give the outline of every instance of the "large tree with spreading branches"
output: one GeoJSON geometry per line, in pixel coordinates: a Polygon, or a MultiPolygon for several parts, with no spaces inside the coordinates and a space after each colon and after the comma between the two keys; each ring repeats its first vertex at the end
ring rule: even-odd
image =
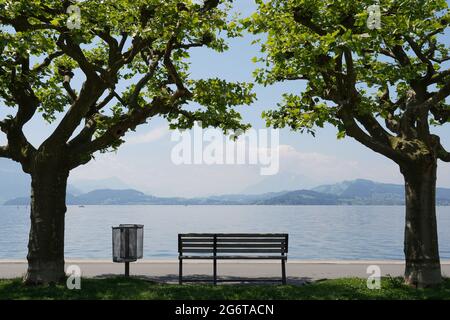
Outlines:
{"type": "Polygon", "coordinates": [[[257,59],[263,65],[256,73],[256,80],[267,85],[282,81],[304,81],[307,87],[298,94],[286,94],[278,108],[264,114],[268,124],[277,127],[289,127],[294,130],[311,132],[327,123],[337,127],[339,137],[350,136],[365,146],[395,162],[399,167],[405,181],[406,213],[404,252],[406,260],[405,279],[407,283],[418,286],[432,286],[441,282],[441,276],[436,217],[436,177],[438,160],[450,162],[450,154],[433,131],[433,126],[444,125],[450,121],[450,107],[447,100],[450,94],[449,41],[444,39],[450,19],[446,0],[365,0],[361,1],[345,0],[257,0],[258,10],[254,15],[243,22],[251,32],[265,35],[260,38],[262,55],[257,59]],[[377,26],[377,7],[368,7],[378,3],[380,9],[381,25],[377,26]]]}
{"type": "Polygon", "coordinates": [[[55,282],[64,278],[64,232],[66,187],[70,171],[90,161],[96,152],[116,149],[122,143],[125,134],[154,117],[161,116],[167,119],[171,128],[189,129],[196,121],[201,121],[203,126],[213,126],[228,130],[246,129],[233,106],[251,103],[254,99],[250,85],[243,83],[230,83],[220,79],[191,79],[188,73],[190,49],[204,47],[220,52],[227,49],[226,38],[237,36],[236,23],[229,20],[230,0],[206,0],[202,2],[187,0],[87,0],[82,2],[54,0],[0,0],[0,105],[7,115],[0,123],[0,128],[5,137],[6,145],[0,147],[0,157],[12,159],[20,164],[24,172],[31,175],[31,225],[28,248],[28,270],[24,280],[29,284],[55,282]],[[55,124],[55,130],[39,145],[32,145],[24,133],[24,126],[39,115],[45,121],[55,124]]]}

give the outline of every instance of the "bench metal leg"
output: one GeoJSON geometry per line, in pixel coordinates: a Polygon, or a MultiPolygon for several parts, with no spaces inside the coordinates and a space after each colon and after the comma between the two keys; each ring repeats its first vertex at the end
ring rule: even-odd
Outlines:
{"type": "Polygon", "coordinates": [[[214,279],[213,281],[214,285],[217,285],[217,261],[218,260],[214,259],[213,268],[213,275],[214,279]]]}
{"type": "Polygon", "coordinates": [[[179,259],[179,285],[182,285],[183,268],[182,262],[183,264],[183,259],[179,259]]]}
{"type": "Polygon", "coordinates": [[[282,284],[285,285],[286,285],[286,268],[285,264],[286,260],[282,259],[282,284]]]}
{"type": "Polygon", "coordinates": [[[125,263],[125,277],[129,277],[130,271],[129,272],[130,268],[130,263],[131,262],[127,261],[125,263]]]}

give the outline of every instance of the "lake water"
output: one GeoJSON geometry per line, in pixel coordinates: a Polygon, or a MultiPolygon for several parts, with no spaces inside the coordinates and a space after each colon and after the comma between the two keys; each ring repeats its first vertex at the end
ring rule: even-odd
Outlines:
{"type": "MultiPolygon", "coordinates": [[[[192,232],[237,232],[290,233],[289,257],[295,259],[403,259],[404,207],[398,206],[87,206],[83,208],[72,206],[68,208],[66,220],[66,241],[65,252],[66,258],[74,258],[111,259],[111,227],[123,223],[144,224],[144,259],[172,259],[177,257],[177,234],[192,232]]],[[[0,259],[22,259],[26,258],[27,241],[29,229],[29,209],[24,207],[10,207],[0,206],[0,259]]],[[[438,207],[438,220],[441,259],[450,259],[450,207],[438,207]]]]}

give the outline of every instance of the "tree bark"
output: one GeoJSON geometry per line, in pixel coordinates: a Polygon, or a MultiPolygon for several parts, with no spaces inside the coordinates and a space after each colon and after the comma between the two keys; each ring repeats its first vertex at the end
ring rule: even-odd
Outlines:
{"type": "Polygon", "coordinates": [[[69,171],[50,161],[43,166],[35,167],[31,175],[32,180],[31,187],[31,226],[29,235],[28,252],[27,258],[28,262],[28,269],[23,281],[28,284],[33,284],[54,283],[62,281],[65,277],[64,264],[64,236],[66,205],[66,190],[69,171]]]}
{"type": "Polygon", "coordinates": [[[406,283],[413,286],[422,288],[435,286],[442,282],[441,270],[438,244],[438,240],[436,216],[436,181],[437,163],[435,159],[431,161],[401,168],[405,179],[406,215],[404,246],[404,251],[406,263],[405,270],[405,279],[406,283]]]}

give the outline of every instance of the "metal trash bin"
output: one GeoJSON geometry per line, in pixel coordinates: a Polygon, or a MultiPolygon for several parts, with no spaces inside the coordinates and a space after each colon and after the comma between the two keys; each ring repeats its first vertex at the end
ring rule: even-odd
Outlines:
{"type": "Polygon", "coordinates": [[[129,276],[129,263],[137,260],[143,258],[143,225],[133,224],[121,224],[117,227],[112,227],[112,234],[113,262],[125,263],[125,276],[129,276]]]}

